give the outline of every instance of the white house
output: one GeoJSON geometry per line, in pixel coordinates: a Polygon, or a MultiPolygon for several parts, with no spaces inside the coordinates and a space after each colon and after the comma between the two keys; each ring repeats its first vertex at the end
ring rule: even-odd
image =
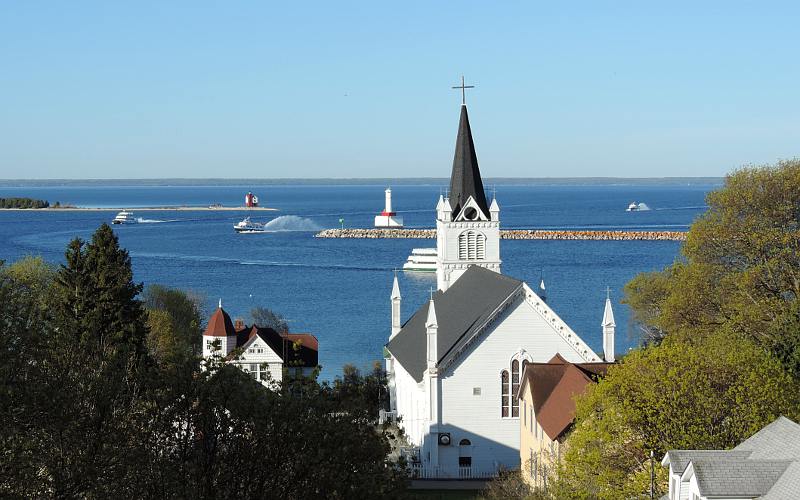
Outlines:
{"type": "MultiPolygon", "coordinates": [[[[396,276],[392,291],[392,326],[389,341],[386,345],[391,407],[410,441],[417,447],[418,473],[428,477],[477,477],[494,475],[499,467],[516,468],[520,466],[520,410],[517,396],[523,365],[528,362],[547,363],[557,352],[566,360],[575,363],[599,362],[601,358],[524,282],[500,274],[499,207],[495,199],[489,206],[485,196],[470,129],[466,106],[462,106],[449,197],[440,197],[437,207],[437,292],[403,324],[401,320],[401,296],[396,276]]],[[[613,337],[613,325],[608,330],[613,337]]]]}
{"type": "Polygon", "coordinates": [[[209,320],[203,336],[203,356],[207,358],[218,356],[237,366],[265,385],[269,385],[270,380],[281,382],[285,374],[292,376],[310,376],[317,367],[319,345],[315,336],[305,333],[293,334],[285,333],[281,334],[270,328],[263,328],[256,325],[247,327],[239,319],[235,324],[224,310],[220,301],[219,306],[209,320]]]}
{"type": "Polygon", "coordinates": [[[800,425],[784,417],[780,417],[731,450],[669,450],[662,461],[662,465],[669,467],[669,491],[666,497],[670,500],[697,500],[720,499],[740,500],[751,499],[800,499],[800,425]]]}

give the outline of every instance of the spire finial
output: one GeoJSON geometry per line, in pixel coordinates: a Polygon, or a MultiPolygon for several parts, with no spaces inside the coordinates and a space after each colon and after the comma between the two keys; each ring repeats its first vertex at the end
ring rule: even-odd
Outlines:
{"type": "Polygon", "coordinates": [[[431,286],[429,290],[430,294],[430,300],[433,301],[434,288],[432,287],[431,286]]]}
{"type": "Polygon", "coordinates": [[[465,85],[465,80],[463,74],[461,77],[461,85],[459,86],[453,86],[452,89],[461,89],[462,93],[462,106],[466,106],[465,99],[465,90],[469,88],[475,88],[473,84],[469,86],[465,85]]]}
{"type": "Polygon", "coordinates": [[[222,300],[220,297],[218,304],[218,308],[221,309],[222,309],[223,305],[222,307],[222,300]]]}
{"type": "Polygon", "coordinates": [[[610,300],[610,287],[607,286],[606,289],[607,296],[607,300],[610,300]]]}

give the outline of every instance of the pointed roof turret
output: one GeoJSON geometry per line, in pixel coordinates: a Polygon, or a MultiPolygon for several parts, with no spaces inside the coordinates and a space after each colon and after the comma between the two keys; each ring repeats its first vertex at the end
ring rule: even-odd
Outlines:
{"type": "Polygon", "coordinates": [[[615,323],[610,296],[607,292],[607,298],[605,304],[605,308],[601,326],[606,327],[615,327],[615,323]]]}
{"type": "Polygon", "coordinates": [[[401,299],[401,296],[396,271],[395,273],[393,283],[392,291],[391,295],[391,299],[401,299]]]}
{"type": "Polygon", "coordinates": [[[220,300],[219,307],[210,318],[206,329],[203,335],[206,336],[222,337],[235,336],[236,332],[232,321],[230,317],[221,306],[221,298],[220,300]]]}
{"type": "Polygon", "coordinates": [[[455,151],[451,176],[449,200],[453,210],[453,217],[457,216],[471,196],[488,219],[490,214],[488,205],[485,195],[470,127],[466,104],[462,105],[455,151]]]}
{"type": "Polygon", "coordinates": [[[430,301],[426,320],[425,324],[426,328],[436,328],[438,325],[437,319],[435,311],[434,299],[431,297],[430,301]]]}

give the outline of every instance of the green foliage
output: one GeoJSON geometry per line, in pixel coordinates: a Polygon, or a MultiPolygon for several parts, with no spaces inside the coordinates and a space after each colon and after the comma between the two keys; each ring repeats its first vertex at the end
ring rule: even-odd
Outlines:
{"type": "Polygon", "coordinates": [[[800,308],[797,303],[800,295],[800,160],[780,161],[773,167],[757,167],[741,169],[729,175],[723,188],[707,195],[709,210],[691,226],[683,251],[684,259],[663,272],[640,276],[626,287],[626,301],[632,306],[634,317],[646,330],[670,334],[677,332],[692,336],[703,335],[719,329],[741,333],[778,356],[795,377],[800,378],[800,308]]]}
{"type": "Polygon", "coordinates": [[[201,354],[201,307],[202,299],[177,289],[172,289],[159,285],[150,285],[145,290],[143,296],[143,302],[147,312],[147,322],[148,330],[147,343],[150,355],[164,368],[168,365],[191,363],[193,359],[201,354]]]}
{"type": "Polygon", "coordinates": [[[343,376],[335,378],[332,390],[332,396],[341,406],[345,407],[369,420],[377,419],[380,409],[389,410],[389,395],[386,374],[379,362],[375,362],[370,373],[363,375],[357,367],[348,364],[343,367],[343,376]]]}
{"type": "Polygon", "coordinates": [[[129,258],[108,226],[102,225],[88,244],[76,239],[67,248],[65,264],[56,271],[37,259],[26,259],[7,268],[0,264],[0,457],[0,497],[33,498],[261,498],[390,498],[400,495],[407,477],[401,465],[387,460],[392,436],[370,418],[377,403],[374,375],[350,377],[338,390],[307,378],[276,385],[276,391],[269,391],[237,368],[215,359],[202,363],[199,354],[199,311],[194,298],[177,290],[151,286],[144,294],[144,304],[137,298],[142,286],[134,283],[129,258]]]}
{"type": "Polygon", "coordinates": [[[288,323],[283,316],[267,308],[261,307],[257,307],[252,309],[250,314],[254,324],[263,328],[270,328],[279,333],[289,333],[289,328],[288,323]]]}
{"type": "Polygon", "coordinates": [[[24,209],[37,208],[45,208],[49,207],[49,203],[44,200],[39,200],[28,198],[23,198],[13,197],[11,198],[0,198],[0,208],[8,209],[9,208],[20,208],[24,209]]]}
{"type": "Polygon", "coordinates": [[[529,485],[523,479],[519,470],[501,470],[497,477],[488,482],[482,493],[481,498],[488,500],[503,500],[524,499],[528,498],[532,495],[532,491],[529,485]]]}
{"type": "MultiPolygon", "coordinates": [[[[668,449],[724,449],[734,446],[780,415],[796,419],[800,416],[800,386],[781,366],[779,362],[750,340],[732,333],[718,332],[690,341],[668,336],[662,344],[633,351],[618,365],[610,368],[607,377],[578,400],[575,428],[568,438],[566,449],[554,491],[574,491],[586,498],[628,498],[644,495],[649,489],[649,454],[652,449],[659,460],[668,449]]],[[[659,490],[665,490],[665,471],[658,465],[659,490]]]]}

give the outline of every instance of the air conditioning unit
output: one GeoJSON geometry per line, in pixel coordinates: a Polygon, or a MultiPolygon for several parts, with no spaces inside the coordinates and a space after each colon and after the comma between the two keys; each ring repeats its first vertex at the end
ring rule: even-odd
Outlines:
{"type": "Polygon", "coordinates": [[[451,443],[451,438],[450,433],[439,433],[438,436],[438,444],[442,446],[449,446],[451,443]]]}

